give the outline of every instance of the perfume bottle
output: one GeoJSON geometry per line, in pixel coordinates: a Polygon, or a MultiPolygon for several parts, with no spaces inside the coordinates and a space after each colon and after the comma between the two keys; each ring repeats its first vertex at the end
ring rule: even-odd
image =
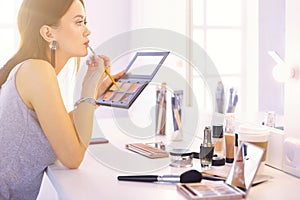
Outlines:
{"type": "Polygon", "coordinates": [[[210,169],[212,165],[212,160],[214,151],[214,147],[212,142],[212,138],[211,129],[208,125],[204,130],[203,142],[200,146],[200,158],[201,166],[204,170],[206,169],[210,169]]]}

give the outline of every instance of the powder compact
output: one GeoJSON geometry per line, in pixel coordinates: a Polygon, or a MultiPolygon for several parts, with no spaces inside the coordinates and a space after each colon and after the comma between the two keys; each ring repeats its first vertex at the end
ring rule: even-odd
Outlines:
{"type": "Polygon", "coordinates": [[[193,162],[193,153],[190,151],[186,149],[174,149],[169,152],[170,156],[170,166],[173,167],[183,168],[186,167],[192,167],[193,165],[192,160],[193,162]]]}
{"type": "Polygon", "coordinates": [[[116,81],[117,86],[112,83],[105,92],[96,100],[97,104],[107,106],[117,107],[122,108],[129,108],[136,99],[141,93],[148,84],[153,78],[169,54],[171,52],[150,52],[137,52],[130,62],[126,69],[125,68],[125,73],[120,79],[116,81]]]}

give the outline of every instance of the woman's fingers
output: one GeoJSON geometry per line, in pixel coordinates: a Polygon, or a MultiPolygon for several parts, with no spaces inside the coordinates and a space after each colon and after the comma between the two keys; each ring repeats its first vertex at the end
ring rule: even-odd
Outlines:
{"type": "Polygon", "coordinates": [[[110,60],[110,58],[104,55],[99,55],[100,58],[103,59],[104,63],[104,67],[105,66],[107,70],[111,70],[109,69],[111,65],[110,60]]]}
{"type": "Polygon", "coordinates": [[[97,56],[93,56],[89,57],[87,61],[86,62],[87,66],[88,64],[88,70],[94,70],[103,68],[105,66],[104,64],[104,60],[101,58],[97,56]]]}
{"type": "Polygon", "coordinates": [[[119,73],[112,75],[112,76],[115,80],[120,78],[125,74],[125,70],[121,71],[119,73]]]}

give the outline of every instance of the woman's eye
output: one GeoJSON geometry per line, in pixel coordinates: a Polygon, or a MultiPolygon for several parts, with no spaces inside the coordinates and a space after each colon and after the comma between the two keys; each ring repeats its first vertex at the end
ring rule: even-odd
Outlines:
{"type": "Polygon", "coordinates": [[[81,21],[77,21],[76,24],[81,25],[86,25],[88,23],[84,20],[79,20],[81,21]]]}

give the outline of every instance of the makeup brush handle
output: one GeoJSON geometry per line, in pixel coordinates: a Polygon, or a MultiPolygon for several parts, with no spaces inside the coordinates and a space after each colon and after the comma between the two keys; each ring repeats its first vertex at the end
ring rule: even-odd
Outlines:
{"type": "Polygon", "coordinates": [[[155,182],[157,181],[157,177],[159,176],[155,175],[143,175],[141,176],[119,176],[117,177],[119,181],[128,181],[143,182],[155,182]]]}
{"type": "Polygon", "coordinates": [[[212,176],[202,176],[202,179],[206,180],[215,181],[226,181],[224,178],[212,176]]]}
{"type": "Polygon", "coordinates": [[[114,85],[118,88],[119,88],[117,84],[114,79],[108,71],[109,70],[105,69],[105,72],[108,76],[114,85]]]}

